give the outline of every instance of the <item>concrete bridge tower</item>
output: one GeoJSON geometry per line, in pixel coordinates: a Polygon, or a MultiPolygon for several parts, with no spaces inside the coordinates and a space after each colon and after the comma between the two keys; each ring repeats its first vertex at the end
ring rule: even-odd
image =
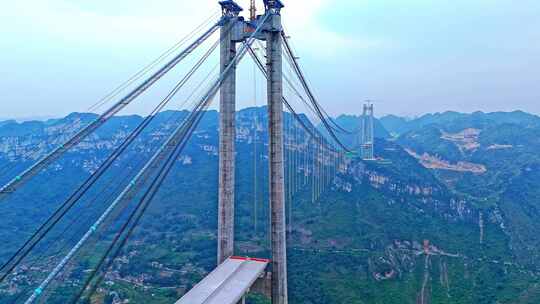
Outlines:
{"type": "MultiPolygon", "coordinates": [[[[285,213],[283,125],[283,108],[282,97],[283,93],[282,72],[282,39],[281,10],[284,6],[280,0],[264,0],[266,18],[254,17],[254,4],[252,6],[250,22],[246,21],[238,14],[243,10],[233,0],[219,1],[223,12],[224,20],[221,27],[220,62],[222,72],[231,64],[236,55],[236,45],[251,36],[253,29],[261,26],[262,31],[255,38],[266,42],[266,66],[268,78],[267,89],[268,94],[269,140],[269,196],[271,228],[271,232],[272,304],[287,304],[286,225],[285,213]]],[[[218,211],[218,264],[222,263],[234,254],[235,147],[235,112],[236,90],[236,67],[233,65],[232,72],[222,81],[220,93],[219,186],[218,211]]]]}
{"type": "Polygon", "coordinates": [[[363,105],[363,113],[361,118],[360,135],[359,133],[360,141],[360,157],[364,160],[374,160],[374,107],[372,102],[368,101],[363,105]]]}

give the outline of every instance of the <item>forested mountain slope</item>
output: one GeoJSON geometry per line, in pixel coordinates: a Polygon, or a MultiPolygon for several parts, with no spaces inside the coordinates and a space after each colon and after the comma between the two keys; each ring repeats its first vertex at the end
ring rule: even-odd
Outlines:
{"type": "MultiPolygon", "coordinates": [[[[376,155],[385,162],[367,162],[352,158],[324,188],[320,198],[314,200],[309,178],[300,165],[294,175],[300,186],[292,201],[292,230],[288,242],[290,303],[382,303],[386,304],[447,303],[539,303],[539,228],[535,223],[540,205],[538,168],[533,147],[538,141],[535,119],[525,123],[504,117],[504,123],[492,123],[493,115],[484,120],[468,120],[466,114],[454,113],[448,117],[432,116],[430,124],[406,131],[396,141],[380,138],[376,140],[376,155]]],[[[217,113],[209,111],[145,216],[141,224],[93,299],[93,303],[108,303],[128,299],[133,303],[172,303],[215,266],[217,210],[217,113]]],[[[76,148],[1,205],[0,236],[4,244],[0,249],[0,262],[5,261],[31,232],[87,177],[143,118],[136,116],[116,117],[94,136],[76,148]]],[[[121,185],[125,184],[171,131],[185,112],[166,112],[159,115],[150,128],[114,167],[69,217],[74,226],[67,222],[30,258],[9,283],[0,286],[0,303],[12,303],[20,294],[31,290],[56,257],[35,262],[37,258],[60,252],[69,247],[107,204],[121,185]],[[53,247],[54,240],[63,245],[53,247]],[[71,226],[68,234],[60,233],[71,226]]],[[[236,204],[237,254],[268,258],[266,109],[253,108],[240,111],[237,116],[238,182],[236,204]]],[[[14,122],[0,123],[0,165],[3,181],[41,156],[95,116],[88,114],[73,114],[63,119],[19,124],[14,122]]],[[[77,257],[77,261],[67,269],[46,303],[64,303],[71,298],[103,249],[97,240],[77,257]]],[[[301,155],[310,146],[300,145],[293,148],[301,155]]],[[[110,233],[101,235],[102,242],[110,241],[110,233]]],[[[258,297],[252,297],[250,303],[265,303],[258,297]]],[[[340,117],[351,121],[351,126],[357,122],[349,117],[340,117]]],[[[389,133],[381,129],[382,138],[389,133]]]]}

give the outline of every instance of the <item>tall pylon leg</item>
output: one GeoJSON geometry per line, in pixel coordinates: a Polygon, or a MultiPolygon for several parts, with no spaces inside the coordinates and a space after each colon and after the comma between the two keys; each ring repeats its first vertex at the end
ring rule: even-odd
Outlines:
{"type": "MultiPolygon", "coordinates": [[[[282,43],[280,31],[268,31],[266,35],[267,45],[268,98],[269,130],[269,145],[270,191],[271,225],[272,265],[272,304],[287,304],[287,287],[286,242],[286,224],[284,182],[283,119],[283,113],[282,96],[283,92],[282,75],[282,43]]],[[[280,15],[274,15],[275,20],[280,22],[280,15]]]]}
{"type": "MultiPolygon", "coordinates": [[[[234,222],[235,180],[235,109],[236,87],[236,66],[233,66],[228,75],[222,82],[220,92],[220,128],[219,151],[219,182],[218,215],[218,265],[234,254],[234,222]]],[[[236,22],[236,18],[229,18],[221,28],[220,63],[222,73],[230,63],[234,60],[236,53],[236,45],[232,40],[230,28],[232,22],[236,22]]]]}

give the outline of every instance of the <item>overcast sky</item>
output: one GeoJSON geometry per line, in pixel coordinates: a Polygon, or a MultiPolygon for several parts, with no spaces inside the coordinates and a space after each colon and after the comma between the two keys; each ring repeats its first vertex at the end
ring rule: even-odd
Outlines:
{"type": "MultiPolygon", "coordinates": [[[[377,99],[376,114],[414,115],[445,110],[474,111],[523,110],[540,114],[540,0],[530,0],[283,0],[286,6],[283,12],[284,22],[307,75],[320,101],[332,115],[344,113],[358,114],[363,99],[377,99]]],[[[153,59],[217,10],[217,0],[48,0],[2,1],[0,13],[0,117],[61,116],[74,111],[84,111],[102,96],[153,59]]],[[[239,107],[253,105],[250,68],[246,67],[240,72],[239,107]]],[[[128,111],[143,113],[151,107],[143,99],[128,111]]],[[[164,85],[146,99],[164,95],[169,87],[164,85]]],[[[248,0],[238,0],[247,9],[248,0]]]]}

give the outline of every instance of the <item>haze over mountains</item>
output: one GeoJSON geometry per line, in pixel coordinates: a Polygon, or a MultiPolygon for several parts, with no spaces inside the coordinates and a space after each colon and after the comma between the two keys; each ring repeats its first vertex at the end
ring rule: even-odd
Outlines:
{"type": "MultiPolygon", "coordinates": [[[[386,115],[375,122],[375,154],[386,162],[367,162],[353,157],[329,183],[319,200],[313,201],[309,184],[303,187],[293,199],[293,231],[289,238],[289,275],[291,303],[346,303],[423,304],[432,303],[531,304],[540,302],[540,164],[540,117],[518,111],[468,114],[453,112],[429,114],[413,119],[386,115]]],[[[130,299],[131,303],[171,303],[215,266],[215,245],[217,201],[217,112],[209,111],[130,242],[101,287],[97,300],[112,304],[115,299],[130,299]]],[[[5,261],[28,234],[96,168],[142,119],[138,116],[122,116],[114,118],[90,137],[0,206],[0,237],[5,245],[0,248],[0,263],[5,261]]],[[[266,108],[249,108],[237,113],[238,172],[237,215],[237,253],[252,256],[268,256],[266,191],[266,157],[254,158],[254,150],[266,152],[266,108]],[[257,189],[258,204],[255,210],[253,189],[257,189]],[[259,222],[257,228],[252,221],[255,213],[259,222]]],[[[69,215],[78,221],[60,248],[43,246],[38,255],[53,256],[40,263],[33,256],[8,284],[0,285],[0,303],[10,303],[37,283],[31,280],[50,267],[56,256],[76,239],[116,192],[155,150],[186,112],[168,112],[160,113],[152,125],[107,175],[104,182],[88,195],[77,211],[85,211],[84,216],[69,215]]],[[[61,119],[27,122],[0,122],[0,182],[5,181],[59,144],[83,125],[95,119],[95,114],[74,114],[61,119]]],[[[102,248],[88,247],[57,283],[57,292],[50,294],[47,303],[64,303],[77,287],[102,248]]],[[[348,130],[356,130],[360,124],[358,116],[344,115],[335,119],[348,130]]],[[[343,140],[351,146],[355,143],[355,136],[342,134],[343,140]]],[[[309,152],[310,146],[300,145],[294,148],[297,153],[309,152]]],[[[265,303],[264,299],[254,295],[248,303],[265,303]]],[[[58,233],[71,226],[69,221],[60,227],[58,233]]],[[[296,176],[306,179],[299,166],[296,176]]]]}

